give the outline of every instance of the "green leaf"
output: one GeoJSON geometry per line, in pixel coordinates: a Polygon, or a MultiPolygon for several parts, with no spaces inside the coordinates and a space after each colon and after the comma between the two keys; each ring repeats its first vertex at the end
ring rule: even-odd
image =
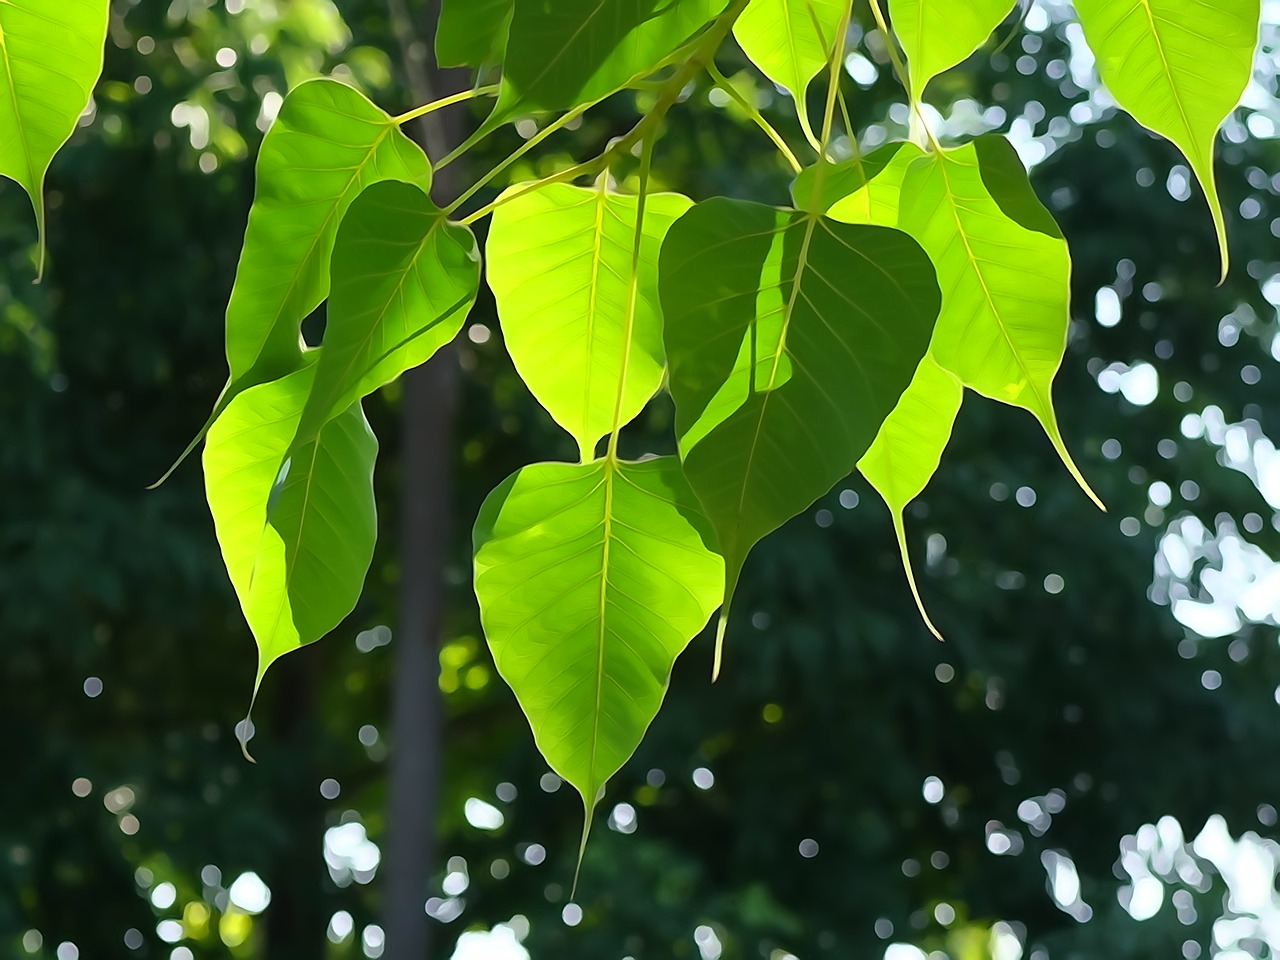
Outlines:
{"type": "Polygon", "coordinates": [[[1039,420],[1069,471],[1089,496],[1099,503],[1071,458],[1059,430],[1052,400],[1052,381],[1064,356],[1069,321],[1070,259],[1067,244],[1050,215],[1039,202],[1011,145],[1000,136],[987,136],[967,145],[915,160],[907,172],[901,191],[900,227],[917,239],[933,259],[944,298],[931,352],[938,363],[985,396],[1028,410],[1039,420]]]}
{"type": "Polygon", "coordinates": [[[686,476],[715,528],[727,571],[726,606],[748,551],[760,539],[806,508],[852,471],[908,385],[927,347],[941,300],[933,268],[919,244],[901,232],[884,227],[851,225],[757,204],[717,198],[696,205],[671,227],[661,253],[659,278],[677,433],[686,476]]]}
{"type": "Polygon", "coordinates": [[[1015,6],[1017,0],[889,0],[892,25],[907,57],[911,97],[920,101],[930,80],[965,60],[981,46],[1015,6]]]}
{"type": "Polygon", "coordinates": [[[661,705],[674,661],[706,623],[720,600],[724,579],[724,562],[707,546],[712,537],[674,457],[635,463],[601,460],[586,464],[541,463],[521,469],[490,494],[481,510],[474,530],[475,586],[484,630],[499,672],[514,691],[531,725],[537,745],[551,767],[581,793],[587,813],[584,843],[594,808],[607,782],[633,753],[661,705]]]}
{"type": "Polygon", "coordinates": [[[377,531],[372,479],[377,444],[358,402],[324,425],[315,438],[286,457],[316,370],[310,363],[288,377],[249,388],[235,397],[210,429],[204,456],[207,495],[227,570],[259,648],[258,685],[269,665],[278,657],[329,632],[356,606],[372,556],[377,531]]]}
{"type": "Polygon", "coordinates": [[[210,426],[238,393],[249,387],[284,377],[301,368],[305,359],[300,324],[329,294],[330,258],[338,227],[349,205],[370,184],[390,179],[416,184],[425,193],[431,189],[431,166],[421,149],[400,131],[395,121],[351,87],[333,80],[319,79],[301,84],[290,92],[262,144],[256,165],[256,190],[226,318],[226,345],[230,377],[207,423],[157,485],[163,482],[198,444],[210,426]]]}
{"type": "Polygon", "coordinates": [[[332,280],[323,345],[318,352],[314,382],[299,425],[297,443],[308,441],[319,427],[352,404],[425,361],[457,335],[478,293],[480,262],[474,237],[467,227],[450,222],[417,185],[390,181],[371,185],[352,203],[340,225],[332,253],[332,280]]]}
{"type": "Polygon", "coordinates": [[[925,609],[910,562],[903,517],[907,505],[921,493],[938,467],[963,399],[963,389],[958,379],[927,355],[920,364],[910,385],[884,423],[870,448],[858,463],[859,470],[880,494],[890,510],[907,578],[921,615],[930,631],[942,639],[925,609]]]}
{"type": "Polygon", "coordinates": [[[443,0],[435,41],[438,64],[443,67],[470,67],[477,68],[501,61],[515,0],[443,0]]]}
{"type": "Polygon", "coordinates": [[[1077,0],[1075,7],[1088,44],[1096,56],[1100,77],[1118,103],[1144,126],[1172,141],[1184,154],[1204,190],[1210,207],[1222,256],[1222,277],[1227,276],[1228,258],[1225,222],[1214,179],[1213,158],[1216,131],[1239,101],[1251,77],[1261,11],[1259,0],[1082,0],[1077,0]]]}
{"type": "Polygon", "coordinates": [[[659,247],[671,223],[687,210],[691,202],[677,194],[650,194],[646,199],[634,316],[629,316],[633,249],[635,240],[638,197],[608,192],[603,177],[594,190],[559,183],[520,195],[495,210],[487,242],[489,284],[494,293],[506,345],[519,374],[542,405],[577,440],[584,461],[592,459],[599,439],[614,428],[616,406],[619,427],[633,419],[661,386],[665,364],[657,289],[659,247]]]}
{"type": "Polygon", "coordinates": [[[808,141],[816,142],[806,105],[806,92],[811,81],[826,65],[836,42],[842,18],[849,9],[849,0],[752,0],[735,23],[734,35],[742,49],[757,67],[772,81],[788,90],[794,99],[800,122],[808,141]]]}
{"type": "Polygon", "coordinates": [[[44,178],[54,156],[70,137],[102,70],[109,4],[106,0],[5,0],[0,3],[0,174],[17,182],[29,196],[35,212],[39,241],[39,273],[43,273],[45,242],[44,178]]]}
{"type": "Polygon", "coordinates": [[[862,223],[896,226],[902,182],[910,163],[925,153],[913,143],[900,141],[887,144],[862,157],[836,164],[828,164],[824,171],[817,165],[806,168],[798,174],[793,184],[792,193],[797,207],[826,215],[844,223],[862,223]],[[813,197],[814,188],[820,184],[821,196],[813,197]]]}
{"type": "Polygon", "coordinates": [[[655,70],[662,62],[727,7],[727,0],[516,0],[504,64],[502,88],[493,114],[484,126],[488,129],[510,119],[516,112],[558,111],[597,101],[655,70]]]}

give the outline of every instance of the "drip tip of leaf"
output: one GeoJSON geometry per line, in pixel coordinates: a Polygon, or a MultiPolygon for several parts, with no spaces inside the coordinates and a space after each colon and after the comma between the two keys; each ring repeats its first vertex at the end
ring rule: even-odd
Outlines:
{"type": "Polygon", "coordinates": [[[944,637],[932,621],[927,611],[918,588],[911,561],[906,540],[903,516],[900,510],[891,507],[894,528],[899,547],[904,569],[910,589],[923,622],[931,634],[940,642],[946,642],[944,637]]]}
{"type": "MultiPolygon", "coordinates": [[[[594,817],[595,802],[588,802],[584,794],[583,798],[584,806],[584,821],[570,893],[569,900],[573,901],[575,897],[587,844],[594,817]]],[[[603,786],[599,792],[603,793],[603,786]]]]}
{"type": "Polygon", "coordinates": [[[226,405],[225,400],[229,384],[223,390],[212,412],[195,436],[172,464],[163,474],[160,478],[145,488],[147,490],[155,490],[167,481],[194,451],[206,436],[214,422],[226,405]]]}
{"type": "Polygon", "coordinates": [[[1108,512],[1106,505],[1092,489],[1074,461],[1067,447],[1059,429],[1054,411],[1050,408],[1044,416],[1036,413],[1037,418],[1041,423],[1054,448],[1069,473],[1081,489],[1098,508],[1104,513],[1108,512]]]}
{"type": "Polygon", "coordinates": [[[716,633],[716,638],[711,681],[714,683],[718,680],[722,667],[724,643],[728,619],[728,600],[722,608],[718,618],[716,633]]]}

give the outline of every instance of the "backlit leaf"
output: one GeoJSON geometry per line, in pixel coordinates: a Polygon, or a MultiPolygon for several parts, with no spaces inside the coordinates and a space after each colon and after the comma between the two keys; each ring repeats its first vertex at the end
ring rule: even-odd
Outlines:
{"type": "Polygon", "coordinates": [[[1076,0],[1075,7],[1089,46],[1095,54],[1100,77],[1118,103],[1141,124],[1172,141],[1186,157],[1208,198],[1222,255],[1222,277],[1226,275],[1228,263],[1225,223],[1212,168],[1216,131],[1238,103],[1250,79],[1260,20],[1260,0],[1076,0]]]}
{"type": "Polygon", "coordinates": [[[886,227],[846,225],[827,219],[742,201],[714,199],[698,204],[673,225],[662,248],[659,273],[671,391],[676,404],[676,426],[685,474],[715,527],[727,572],[726,600],[730,599],[746,554],[759,539],[804,510],[853,469],[906,388],[926,350],[941,301],[933,269],[921,246],[903,233],[886,227]]]}
{"type": "Polygon", "coordinates": [[[316,368],[311,363],[288,377],[252,387],[236,396],[210,429],[204,455],[207,495],[227,570],[259,648],[258,683],[274,659],[329,632],[356,606],[372,556],[377,531],[372,476],[377,444],[358,402],[324,425],[314,439],[284,459],[295,432],[316,368]]]}
{"type": "Polygon", "coordinates": [[[435,42],[438,62],[441,67],[480,67],[499,62],[502,58],[515,0],[443,0],[435,42]]]}
{"type": "Polygon", "coordinates": [[[332,256],[332,283],[323,342],[316,365],[315,379],[299,427],[299,439],[304,441],[333,416],[430,357],[457,334],[475,300],[479,283],[480,261],[474,237],[467,227],[450,222],[417,185],[391,181],[371,185],[351,204],[339,228],[332,256]]]}
{"type": "Polygon", "coordinates": [[[629,324],[630,282],[638,197],[608,192],[603,179],[594,190],[559,183],[517,197],[496,209],[487,242],[489,283],[495,295],[506,346],[519,373],[537,399],[578,442],[584,460],[592,459],[598,439],[612,430],[624,365],[619,427],[633,419],[661,385],[664,369],[661,316],[657,298],[657,265],[660,246],[671,223],[689,208],[690,201],[677,194],[650,194],[646,200],[635,312],[629,324]]]}
{"type": "Polygon", "coordinates": [[[889,0],[892,27],[906,53],[912,98],[920,101],[930,80],[965,60],[981,46],[1015,6],[1016,0],[889,0]]]}
{"type": "Polygon", "coordinates": [[[30,197],[37,221],[41,273],[43,269],[45,241],[44,177],[53,158],[74,131],[78,119],[85,108],[102,69],[109,3],[105,0],[5,0],[0,3],[0,174],[17,182],[30,197]]]}
{"type": "Polygon", "coordinates": [[[837,40],[842,18],[849,8],[849,0],[752,0],[735,23],[734,35],[744,52],[769,79],[788,90],[794,99],[802,128],[810,141],[816,140],[809,118],[805,98],[809,83],[826,65],[837,40]]]}
{"type": "Polygon", "coordinates": [[[707,545],[712,537],[674,457],[635,463],[601,460],[586,464],[541,463],[521,469],[486,498],[475,526],[475,586],[484,630],[500,674],[513,689],[531,725],[537,745],[553,770],[575,787],[585,801],[588,831],[592,812],[605,785],[633,753],[661,705],[674,661],[705,624],[720,601],[724,579],[724,563],[707,545]]]}
{"type": "Polygon", "coordinates": [[[1011,145],[999,136],[985,136],[972,143],[913,161],[903,183],[899,225],[921,243],[935,264],[944,301],[931,351],[937,362],[979,393],[1029,411],[1040,421],[1061,458],[1083,489],[1097,500],[1073,462],[1060,433],[1052,400],[1052,381],[1064,357],[1069,318],[1070,257],[1066,243],[1048,211],[1040,204],[1011,145]]]}
{"type": "Polygon", "coordinates": [[[936,636],[942,638],[925,610],[911,566],[903,519],[906,506],[921,493],[937,469],[962,403],[963,389],[958,379],[927,355],[920,364],[912,381],[883,425],[870,448],[858,463],[859,470],[884,499],[891,512],[904,566],[912,592],[925,623],[936,636]]]}

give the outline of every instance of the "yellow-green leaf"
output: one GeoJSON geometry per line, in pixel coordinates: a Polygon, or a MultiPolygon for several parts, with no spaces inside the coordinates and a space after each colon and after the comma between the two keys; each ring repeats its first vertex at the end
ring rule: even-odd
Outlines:
{"type": "Polygon", "coordinates": [[[1015,6],[1015,0],[894,0],[888,0],[893,27],[907,57],[911,96],[917,101],[921,100],[928,84],[933,78],[965,60],[977,50],[1015,6]]]}
{"type": "Polygon", "coordinates": [[[1260,0],[1076,0],[1075,5],[1086,39],[1096,58],[1100,77],[1118,103],[1142,125],[1169,139],[1182,151],[1205,192],[1214,222],[1222,257],[1222,277],[1227,276],[1228,260],[1225,220],[1216,187],[1213,166],[1214,145],[1218,128],[1238,103],[1250,79],[1260,20],[1260,0]]]}

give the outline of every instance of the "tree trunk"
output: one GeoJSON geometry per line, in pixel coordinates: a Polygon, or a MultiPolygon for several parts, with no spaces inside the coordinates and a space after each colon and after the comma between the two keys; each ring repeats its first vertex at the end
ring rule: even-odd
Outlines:
{"type": "MultiPolygon", "coordinates": [[[[458,395],[459,369],[454,351],[450,346],[403,378],[401,528],[401,595],[399,628],[393,644],[395,666],[392,711],[389,818],[383,883],[387,960],[425,960],[430,954],[430,928],[425,906],[436,865],[436,827],[442,767],[442,707],[439,686],[439,642],[444,620],[444,570],[449,554],[452,501],[453,428],[458,395]]],[[[434,32],[440,0],[427,4],[428,29],[414,30],[401,0],[391,2],[412,92],[422,104],[466,88],[466,72],[437,70],[434,61],[434,32]],[[428,50],[427,63],[413,57],[422,43],[428,50]]],[[[430,114],[409,131],[436,161],[460,141],[460,116],[455,111],[430,114]]],[[[437,203],[457,194],[455,166],[438,174],[434,186],[437,203]]]]}

